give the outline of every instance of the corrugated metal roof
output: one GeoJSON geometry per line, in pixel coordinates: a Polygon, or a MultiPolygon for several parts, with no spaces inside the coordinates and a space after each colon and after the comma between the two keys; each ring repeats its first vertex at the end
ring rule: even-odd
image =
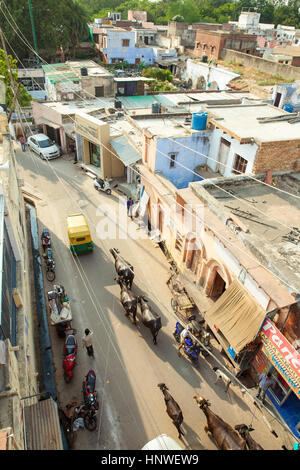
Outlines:
{"type": "Polygon", "coordinates": [[[27,450],[63,450],[63,446],[58,413],[56,402],[51,398],[38,402],[35,404],[30,406],[24,407],[26,435],[27,450]]]}
{"type": "Polygon", "coordinates": [[[110,143],[126,167],[138,161],[142,158],[140,154],[131,146],[125,137],[122,136],[117,138],[110,141],[110,143]]]}

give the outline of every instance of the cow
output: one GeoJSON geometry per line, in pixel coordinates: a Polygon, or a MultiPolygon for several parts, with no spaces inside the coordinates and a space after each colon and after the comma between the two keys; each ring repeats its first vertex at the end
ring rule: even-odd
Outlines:
{"type": "Polygon", "coordinates": [[[142,321],[145,326],[150,329],[153,338],[153,342],[156,346],[157,343],[157,339],[156,338],[158,333],[162,326],[160,316],[154,311],[152,309],[148,304],[148,300],[143,296],[138,296],[138,302],[140,305],[142,317],[142,321]]]}
{"type": "Polygon", "coordinates": [[[207,400],[199,396],[195,395],[193,398],[195,399],[199,407],[205,415],[207,420],[207,424],[204,428],[205,432],[210,432],[220,450],[246,450],[246,441],[240,437],[238,433],[227,423],[221,419],[218,415],[214,414],[209,408],[210,404],[207,400]]]}
{"type": "Polygon", "coordinates": [[[177,403],[168,391],[168,387],[163,383],[159,383],[157,386],[161,389],[162,393],[163,393],[166,406],[166,411],[179,433],[178,438],[181,439],[181,434],[183,437],[184,433],[181,429],[181,425],[183,421],[183,415],[181,409],[177,403]]]}
{"type": "Polygon", "coordinates": [[[250,425],[248,428],[248,426],[244,424],[239,424],[241,425],[236,425],[234,429],[237,430],[240,435],[246,442],[247,446],[249,450],[264,450],[262,446],[259,444],[251,437],[250,432],[254,430],[250,425]]]}
{"type": "Polygon", "coordinates": [[[113,256],[115,260],[115,269],[117,273],[118,277],[123,278],[128,288],[131,289],[132,287],[134,276],[134,269],[132,265],[131,265],[126,261],[122,259],[119,255],[119,250],[115,248],[113,248],[109,250],[110,252],[113,256]]]}
{"type": "Polygon", "coordinates": [[[132,322],[135,326],[136,325],[137,303],[137,296],[128,288],[125,280],[121,277],[117,277],[116,279],[115,277],[116,282],[119,284],[121,289],[120,294],[120,299],[123,306],[126,312],[125,316],[129,316],[131,313],[132,315],[132,322]]]}

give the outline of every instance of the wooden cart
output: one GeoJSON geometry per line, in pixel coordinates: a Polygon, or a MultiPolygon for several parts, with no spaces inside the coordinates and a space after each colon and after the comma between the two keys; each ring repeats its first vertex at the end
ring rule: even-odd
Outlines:
{"type": "Polygon", "coordinates": [[[171,276],[167,282],[167,284],[170,289],[172,293],[171,305],[173,310],[178,317],[183,321],[187,321],[190,316],[194,313],[195,308],[195,304],[192,298],[188,294],[185,289],[182,283],[178,280],[177,275],[174,271],[171,276]]]}

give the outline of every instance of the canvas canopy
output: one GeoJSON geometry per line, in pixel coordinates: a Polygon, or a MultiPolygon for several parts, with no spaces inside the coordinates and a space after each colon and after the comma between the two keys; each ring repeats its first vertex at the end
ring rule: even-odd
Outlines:
{"type": "Polygon", "coordinates": [[[266,313],[263,309],[241,284],[236,279],[206,313],[207,321],[213,325],[215,329],[219,330],[226,339],[237,354],[248,344],[255,339],[263,323],[266,313]]]}

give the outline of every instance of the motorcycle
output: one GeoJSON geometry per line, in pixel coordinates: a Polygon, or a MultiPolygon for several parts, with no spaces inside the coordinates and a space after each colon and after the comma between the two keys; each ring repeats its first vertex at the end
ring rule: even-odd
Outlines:
{"type": "MultiPolygon", "coordinates": [[[[192,339],[188,337],[184,340],[183,350],[186,355],[192,362],[197,363],[200,353],[201,350],[199,345],[193,343],[192,339]]],[[[176,341],[180,344],[181,332],[183,331],[184,327],[178,322],[177,321],[175,330],[173,334],[173,335],[176,341]]]]}
{"type": "Polygon", "coordinates": [[[93,431],[96,429],[97,425],[96,413],[99,408],[99,404],[97,400],[97,393],[95,388],[96,382],[96,375],[93,370],[89,370],[88,374],[86,375],[82,385],[84,404],[83,410],[84,412],[84,418],[83,416],[85,426],[88,430],[93,431]]]}
{"type": "Polygon", "coordinates": [[[105,180],[104,180],[100,178],[95,178],[94,181],[94,186],[97,191],[102,191],[109,195],[111,194],[111,189],[109,180],[106,177],[105,180]]]}
{"type": "Polygon", "coordinates": [[[66,335],[66,339],[64,345],[64,358],[63,362],[64,376],[66,383],[70,382],[73,376],[73,369],[75,365],[77,349],[78,345],[72,329],[70,329],[65,331],[66,335]]]}
{"type": "Polygon", "coordinates": [[[44,258],[46,263],[46,276],[49,282],[53,281],[55,278],[55,262],[53,258],[52,249],[48,247],[43,255],[44,258]]]}
{"type": "Polygon", "coordinates": [[[199,346],[201,351],[202,356],[206,358],[207,357],[209,356],[209,352],[207,350],[211,351],[210,336],[209,332],[207,332],[203,326],[204,320],[200,321],[196,320],[196,319],[195,315],[191,315],[188,319],[189,324],[188,322],[187,328],[194,336],[198,338],[200,342],[199,346]]]}
{"type": "Polygon", "coordinates": [[[43,249],[44,252],[46,249],[51,247],[51,237],[50,233],[48,229],[44,228],[42,231],[41,238],[43,249]]]}

